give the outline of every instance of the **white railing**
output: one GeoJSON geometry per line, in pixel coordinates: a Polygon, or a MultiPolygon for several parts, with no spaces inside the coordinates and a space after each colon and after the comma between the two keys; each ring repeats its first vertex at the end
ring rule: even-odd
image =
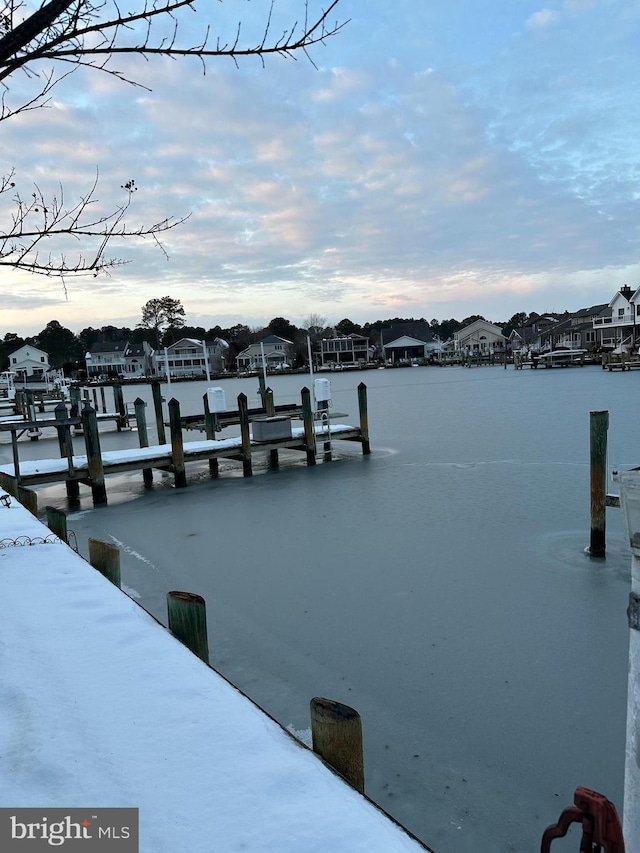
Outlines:
{"type": "Polygon", "coordinates": [[[631,315],[626,315],[623,317],[618,317],[616,318],[612,317],[594,318],[593,323],[594,327],[609,325],[621,326],[624,325],[632,325],[636,319],[631,315]]]}

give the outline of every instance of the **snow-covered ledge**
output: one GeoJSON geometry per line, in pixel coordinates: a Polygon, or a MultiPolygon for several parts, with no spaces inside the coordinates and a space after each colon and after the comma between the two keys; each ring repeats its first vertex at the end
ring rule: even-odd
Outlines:
{"type": "Polygon", "coordinates": [[[141,853],[207,853],[245,850],[254,853],[402,853],[426,849],[334,774],[314,755],[181,644],[140,607],[62,543],[10,545],[7,539],[46,537],[49,531],[13,499],[9,508],[0,503],[0,743],[3,758],[0,773],[0,804],[5,807],[139,807],[141,853]]]}

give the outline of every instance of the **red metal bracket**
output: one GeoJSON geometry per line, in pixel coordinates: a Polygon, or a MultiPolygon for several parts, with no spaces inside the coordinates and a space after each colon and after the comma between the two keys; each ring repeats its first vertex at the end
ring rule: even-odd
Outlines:
{"type": "Polygon", "coordinates": [[[574,796],[574,806],[566,808],[562,813],[557,823],[549,826],[544,832],[540,849],[542,853],[550,853],[551,842],[556,838],[564,837],[572,823],[581,823],[583,831],[580,847],[580,853],[599,853],[604,850],[608,853],[625,853],[625,847],[621,824],[615,806],[601,794],[583,787],[577,787],[574,796]]]}

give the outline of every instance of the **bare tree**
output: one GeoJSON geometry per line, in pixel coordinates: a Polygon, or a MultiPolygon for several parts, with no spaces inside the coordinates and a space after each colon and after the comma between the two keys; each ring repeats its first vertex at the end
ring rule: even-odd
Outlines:
{"type": "MultiPolygon", "coordinates": [[[[196,57],[205,73],[207,60],[226,57],[236,63],[245,57],[256,57],[261,61],[273,53],[284,57],[309,56],[308,49],[336,34],[347,22],[329,21],[339,0],[312,14],[308,0],[300,0],[303,16],[283,31],[276,31],[272,18],[277,0],[268,0],[263,32],[258,42],[244,43],[240,23],[229,40],[214,36],[210,25],[205,25],[195,44],[181,41],[181,13],[200,12],[208,0],[132,0],[123,8],[114,0],[44,0],[36,11],[23,0],[0,0],[0,85],[5,87],[0,97],[0,122],[21,113],[46,106],[53,88],[77,68],[85,67],[140,87],[143,83],[114,66],[117,58],[130,56],[147,59],[157,56],[174,59],[196,57]],[[10,81],[18,71],[23,71],[35,86],[35,93],[12,104],[10,81]]],[[[115,239],[150,238],[162,249],[160,236],[185,220],[168,217],[150,225],[129,225],[126,219],[136,188],[134,179],[123,185],[124,202],[110,211],[97,213],[98,176],[85,195],[67,204],[62,186],[56,196],[48,196],[35,185],[26,195],[20,192],[13,170],[0,177],[0,196],[11,201],[10,221],[0,231],[0,264],[41,274],[63,276],[97,274],[126,261],[104,256],[108,245],[115,239]],[[81,240],[85,250],[71,255],[58,248],[61,240],[81,240]],[[44,251],[44,245],[52,242],[57,246],[54,252],[44,251]]]]}

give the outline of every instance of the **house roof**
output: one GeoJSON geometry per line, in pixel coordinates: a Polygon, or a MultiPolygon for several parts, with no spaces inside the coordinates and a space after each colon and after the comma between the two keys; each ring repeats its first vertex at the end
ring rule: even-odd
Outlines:
{"type": "Polygon", "coordinates": [[[284,343],[290,345],[292,345],[293,342],[276,335],[271,334],[257,342],[258,344],[263,343],[263,344],[270,343],[276,344],[277,343],[284,343]]]}
{"type": "Polygon", "coordinates": [[[128,341],[124,340],[118,341],[111,341],[97,342],[92,345],[90,352],[93,354],[112,352],[119,353],[124,353],[128,345],[128,341]]]}
{"type": "Polygon", "coordinates": [[[23,350],[27,349],[34,352],[48,357],[48,353],[41,349],[31,344],[24,344],[14,351],[9,353],[9,357],[15,356],[15,355],[23,350]]]}
{"type": "Polygon", "coordinates": [[[388,328],[381,329],[382,342],[386,346],[391,342],[403,336],[407,336],[415,339],[420,342],[429,343],[434,340],[434,335],[429,323],[422,321],[411,322],[395,324],[388,328]]]}

